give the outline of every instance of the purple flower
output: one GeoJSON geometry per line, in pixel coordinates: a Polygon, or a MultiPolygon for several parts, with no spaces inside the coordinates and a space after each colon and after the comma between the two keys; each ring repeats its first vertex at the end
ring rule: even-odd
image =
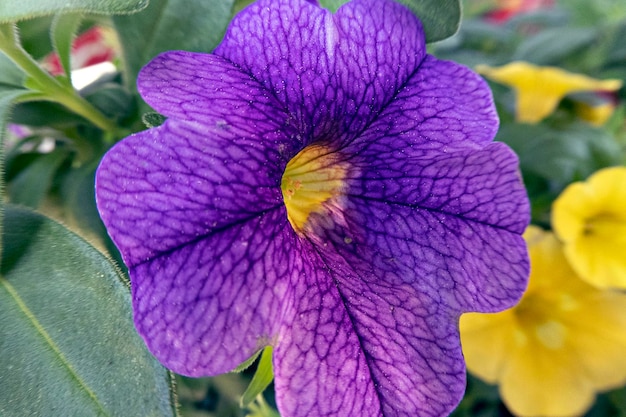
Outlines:
{"type": "Polygon", "coordinates": [[[173,371],[194,377],[228,372],[264,346],[273,345],[277,403],[282,416],[443,416],[456,405],[464,392],[465,370],[459,341],[458,318],[463,311],[495,312],[514,305],[526,286],[528,263],[522,233],[529,220],[528,202],[517,171],[517,158],[504,144],[491,142],[499,125],[488,86],[468,68],[426,55],[421,24],[407,8],[389,0],[354,0],[334,14],[304,0],[260,0],[238,14],[215,53],[168,52],[155,58],[139,73],[138,88],[147,103],[169,118],[162,126],[132,135],[115,146],[103,160],[96,177],[99,212],[130,270],[136,327],[155,356],[173,371]]]}

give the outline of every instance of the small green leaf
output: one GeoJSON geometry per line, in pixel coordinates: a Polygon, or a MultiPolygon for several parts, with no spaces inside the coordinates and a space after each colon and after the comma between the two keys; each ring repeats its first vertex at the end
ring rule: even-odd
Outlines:
{"type": "Polygon", "coordinates": [[[28,210],[8,206],[5,212],[3,263],[0,269],[0,376],[6,389],[0,390],[0,416],[175,416],[177,411],[172,403],[171,376],[149,353],[133,327],[128,285],[112,263],[94,248],[59,224],[28,210]]]}
{"type": "Polygon", "coordinates": [[[242,396],[240,403],[241,407],[245,407],[251,403],[254,399],[266,389],[272,381],[274,377],[272,365],[272,356],[273,348],[270,345],[263,350],[257,369],[250,384],[242,396]]]}
{"type": "Polygon", "coordinates": [[[240,373],[244,371],[250,367],[257,359],[261,354],[264,350],[259,350],[253,355],[248,359],[236,367],[232,372],[236,373],[240,373]]]}
{"type": "Polygon", "coordinates": [[[165,0],[151,0],[150,4],[145,10],[133,15],[113,17],[113,21],[119,35],[122,48],[126,75],[125,80],[128,86],[134,88],[136,76],[140,69],[156,55],[166,50],[184,50],[202,52],[211,52],[221,40],[225,30],[231,18],[234,0],[213,1],[165,0]]]}
{"type": "Polygon", "coordinates": [[[63,68],[68,80],[71,80],[71,60],[72,44],[77,31],[82,20],[82,15],[78,14],[59,14],[54,18],[50,32],[52,43],[58,55],[63,68]]]}
{"type": "MultiPolygon", "coordinates": [[[[420,19],[423,25],[426,37],[426,42],[431,43],[445,39],[456,33],[459,27],[461,18],[461,5],[460,0],[395,0],[405,5],[420,19]]],[[[332,11],[336,11],[342,5],[350,0],[320,0],[320,4],[324,7],[332,11]]]]}
{"type": "Polygon", "coordinates": [[[147,112],[142,115],[142,120],[146,127],[150,128],[157,127],[164,123],[166,119],[166,117],[158,113],[154,112],[147,112]]]}
{"type": "Polygon", "coordinates": [[[77,13],[118,14],[132,13],[141,10],[147,6],[149,0],[38,0],[3,0],[0,4],[0,23],[13,22],[38,16],[51,15],[59,13],[77,13]]]}
{"type": "Polygon", "coordinates": [[[277,410],[276,410],[267,403],[263,396],[259,394],[255,399],[253,403],[249,404],[247,408],[248,410],[247,417],[280,417],[280,415],[277,410]]]}

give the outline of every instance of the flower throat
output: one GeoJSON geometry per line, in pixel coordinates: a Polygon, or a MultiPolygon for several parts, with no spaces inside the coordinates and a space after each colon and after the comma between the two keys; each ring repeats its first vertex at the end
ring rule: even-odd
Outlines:
{"type": "Polygon", "coordinates": [[[289,222],[297,233],[303,233],[312,213],[323,213],[329,204],[333,203],[341,195],[344,188],[349,164],[341,159],[341,154],[333,151],[323,145],[310,145],[305,148],[289,161],[283,174],[281,182],[281,188],[289,222]]]}

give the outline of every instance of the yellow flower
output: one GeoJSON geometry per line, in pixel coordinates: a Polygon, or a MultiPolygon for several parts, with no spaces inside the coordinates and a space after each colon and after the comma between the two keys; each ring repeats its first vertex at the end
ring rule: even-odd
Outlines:
{"type": "Polygon", "coordinates": [[[596,288],[578,278],[563,255],[561,245],[554,235],[531,226],[525,234],[531,261],[531,272],[528,290],[517,306],[504,312],[492,314],[471,313],[461,316],[460,327],[463,350],[469,371],[490,383],[499,383],[501,397],[513,414],[520,416],[574,416],[583,414],[593,403],[596,392],[620,386],[626,382],[626,294],[596,288]]]}
{"type": "Polygon", "coordinates": [[[477,66],[476,70],[492,80],[512,87],[516,93],[516,121],[527,123],[537,123],[552,113],[562,99],[569,93],[589,91],[615,91],[621,88],[623,82],[617,79],[603,80],[597,80],[583,75],[571,73],[556,67],[540,67],[525,62],[517,61],[498,68],[484,65],[477,66]]]}
{"type": "Polygon", "coordinates": [[[564,244],[565,255],[575,271],[588,282],[599,287],[615,287],[626,288],[626,167],[613,167],[601,170],[595,173],[585,182],[574,183],[567,187],[554,203],[552,214],[552,224],[556,234],[564,244]]]}
{"type": "Polygon", "coordinates": [[[608,101],[600,104],[593,105],[583,102],[576,102],[576,112],[579,117],[584,120],[595,126],[601,126],[605,124],[607,120],[611,117],[616,107],[612,102],[608,101]]]}

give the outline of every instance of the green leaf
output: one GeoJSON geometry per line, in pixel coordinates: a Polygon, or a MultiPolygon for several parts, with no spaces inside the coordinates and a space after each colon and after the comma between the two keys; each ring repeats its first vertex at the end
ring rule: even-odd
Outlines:
{"type": "Polygon", "coordinates": [[[557,65],[568,56],[589,46],[593,43],[598,34],[598,30],[594,28],[565,27],[559,28],[547,29],[525,39],[514,53],[512,60],[521,60],[531,62],[538,65],[557,65]]]}
{"type": "Polygon", "coordinates": [[[277,410],[276,410],[269,405],[264,398],[263,395],[258,395],[255,399],[253,403],[249,404],[247,408],[248,410],[247,417],[280,417],[280,415],[277,410]]]}
{"type": "Polygon", "coordinates": [[[15,100],[21,96],[29,93],[29,91],[25,89],[11,88],[0,85],[0,155],[2,155],[1,153],[4,148],[4,141],[5,127],[12,105],[15,100]]]}
{"type": "Polygon", "coordinates": [[[567,12],[558,7],[552,8],[543,8],[527,13],[520,13],[514,16],[502,25],[503,26],[513,30],[523,37],[533,33],[536,33],[547,28],[556,28],[568,25],[570,16],[567,12]]]}
{"type": "MultiPolygon", "coordinates": [[[[13,101],[23,95],[28,94],[28,90],[22,89],[18,89],[4,86],[0,83],[0,251],[3,248],[2,233],[3,222],[2,222],[4,207],[4,151],[7,146],[5,143],[6,130],[6,126],[13,101]]],[[[0,53],[0,58],[3,56],[0,53]]]]}
{"type": "Polygon", "coordinates": [[[55,16],[42,16],[42,17],[21,21],[17,24],[22,45],[27,52],[36,60],[40,60],[53,50],[50,35],[50,29],[55,16]]]}
{"type": "Polygon", "coordinates": [[[334,12],[340,7],[344,4],[348,2],[350,0],[319,0],[320,5],[325,8],[334,12]]]}
{"type": "Polygon", "coordinates": [[[242,396],[240,403],[241,407],[246,407],[260,394],[267,388],[272,381],[274,377],[272,365],[272,356],[273,348],[270,345],[263,350],[257,369],[250,384],[242,396]]]}
{"type": "Polygon", "coordinates": [[[113,259],[121,268],[125,268],[120,254],[108,235],[98,212],[95,201],[95,172],[100,160],[96,159],[87,164],[72,168],[64,172],[59,182],[59,195],[63,205],[64,215],[64,219],[70,227],[74,227],[86,236],[97,236],[102,240],[104,245],[113,259]]]}
{"type": "Polygon", "coordinates": [[[0,370],[5,389],[0,390],[0,416],[175,416],[177,411],[172,403],[171,376],[149,353],[133,326],[128,285],[111,262],[86,242],[57,223],[28,210],[8,206],[5,215],[3,262],[0,272],[0,370]]]}
{"type": "Polygon", "coordinates": [[[184,50],[202,52],[211,52],[221,40],[232,15],[234,0],[212,1],[166,0],[151,0],[150,5],[141,12],[133,15],[113,17],[113,21],[119,36],[123,51],[123,60],[125,67],[125,80],[128,86],[134,89],[136,76],[140,69],[159,53],[169,50],[184,50]]]}
{"type": "MultiPolygon", "coordinates": [[[[445,39],[456,33],[459,27],[461,18],[461,4],[460,0],[395,0],[405,5],[420,19],[424,27],[427,44],[445,39]]],[[[350,0],[320,0],[320,4],[331,11],[335,11],[341,6],[350,0]]]]}
{"type": "Polygon", "coordinates": [[[69,156],[68,148],[59,148],[45,154],[37,154],[33,161],[16,175],[7,185],[10,202],[34,208],[38,208],[51,187],[54,176],[61,165],[69,156]]]}
{"type": "Polygon", "coordinates": [[[615,140],[602,129],[594,128],[582,122],[570,124],[566,129],[551,129],[543,125],[510,124],[502,127],[496,138],[510,145],[519,156],[521,168],[524,173],[533,173],[555,184],[556,188],[562,188],[571,182],[585,179],[598,169],[622,163],[621,158],[621,149],[615,140]]]}
{"type": "Polygon", "coordinates": [[[61,13],[75,13],[118,14],[124,14],[139,11],[147,6],[149,0],[7,0],[0,1],[0,23],[14,22],[39,16],[50,15],[61,13]]]}
{"type": "Polygon", "coordinates": [[[511,46],[516,40],[515,32],[506,27],[494,25],[479,19],[464,20],[459,32],[454,36],[432,46],[428,50],[439,59],[452,60],[472,68],[480,64],[496,66],[506,62],[510,61],[511,46]]]}
{"type": "Polygon", "coordinates": [[[36,94],[36,99],[45,99],[58,102],[74,112],[84,117],[102,130],[108,132],[113,132],[117,130],[117,126],[83,98],[67,83],[61,83],[42,68],[21,46],[15,24],[0,24],[0,49],[29,75],[24,85],[31,85],[36,94]]]}
{"type": "Polygon", "coordinates": [[[558,2],[558,6],[564,8],[571,16],[571,20],[576,24],[588,26],[594,26],[618,22],[626,18],[626,3],[622,0],[567,0],[558,2]]]}
{"type": "Polygon", "coordinates": [[[531,125],[512,123],[503,124],[496,139],[507,143],[519,155],[522,174],[531,201],[533,222],[549,227],[551,206],[553,202],[567,185],[572,182],[583,180],[599,169],[623,163],[620,146],[614,138],[602,129],[594,128],[582,122],[568,124],[566,128],[558,129],[550,128],[548,124],[531,125]]]}
{"type": "Polygon", "coordinates": [[[54,18],[50,32],[52,43],[58,55],[68,81],[71,81],[71,58],[72,44],[77,31],[82,20],[82,14],[59,14],[54,18]]]}
{"type": "Polygon", "coordinates": [[[106,116],[115,120],[121,120],[131,115],[135,107],[135,103],[132,98],[132,96],[126,88],[116,83],[108,82],[87,87],[83,93],[85,98],[106,116]]]}
{"type": "Polygon", "coordinates": [[[626,387],[622,387],[612,391],[608,393],[608,397],[619,410],[621,410],[622,416],[626,416],[626,387]]]}
{"type": "Polygon", "coordinates": [[[234,1],[233,10],[233,15],[237,13],[246,7],[254,2],[256,0],[236,0],[234,1]]]}
{"type": "Polygon", "coordinates": [[[531,125],[512,123],[504,124],[495,138],[506,143],[520,156],[520,166],[531,203],[533,222],[547,226],[550,224],[550,212],[552,203],[569,183],[585,179],[594,172],[605,167],[622,164],[622,152],[615,138],[602,129],[594,128],[582,122],[569,124],[565,129],[554,129],[545,124],[531,125]]]}
{"type": "Polygon", "coordinates": [[[55,128],[61,130],[80,124],[86,123],[84,118],[70,111],[65,107],[57,103],[48,101],[33,101],[15,104],[12,114],[12,119],[14,123],[32,126],[55,128]]]}
{"type": "Polygon", "coordinates": [[[0,85],[8,86],[21,87],[25,79],[25,75],[23,71],[12,62],[5,54],[0,51],[0,85]]]}
{"type": "Polygon", "coordinates": [[[397,0],[409,7],[423,23],[427,44],[445,39],[455,34],[459,28],[461,19],[461,7],[460,0],[397,0]]]}
{"type": "Polygon", "coordinates": [[[626,42],[622,41],[626,38],[626,20],[623,23],[614,29],[615,33],[613,35],[612,42],[608,54],[607,58],[607,62],[611,64],[622,65],[626,65],[626,42]]]}

